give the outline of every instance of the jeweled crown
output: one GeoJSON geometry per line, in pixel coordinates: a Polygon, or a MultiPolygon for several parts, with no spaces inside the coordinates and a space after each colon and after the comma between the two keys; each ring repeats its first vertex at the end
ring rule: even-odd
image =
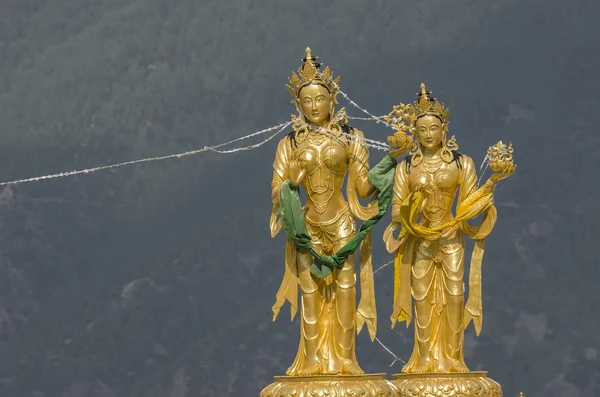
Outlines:
{"type": "Polygon", "coordinates": [[[427,115],[432,115],[440,118],[443,123],[447,123],[450,113],[449,108],[447,108],[435,98],[431,96],[432,92],[427,91],[424,83],[421,83],[421,92],[417,94],[419,98],[413,105],[416,111],[416,116],[415,120],[422,116],[427,115]]]}
{"type": "Polygon", "coordinates": [[[385,120],[395,129],[407,132],[413,130],[417,120],[421,117],[427,115],[432,115],[438,117],[444,125],[448,125],[450,110],[441,103],[436,98],[432,97],[432,92],[426,90],[425,84],[421,83],[421,91],[416,94],[420,97],[412,104],[407,105],[401,104],[394,106],[392,111],[386,116],[385,120]]]}
{"type": "Polygon", "coordinates": [[[317,62],[318,57],[312,56],[310,48],[306,47],[306,57],[301,60],[305,63],[298,69],[297,73],[292,73],[291,77],[288,78],[289,84],[285,86],[293,97],[297,98],[301,88],[313,82],[317,82],[325,86],[334,97],[338,93],[340,77],[333,79],[333,73],[328,66],[321,72],[320,70],[321,64],[317,62]]]}

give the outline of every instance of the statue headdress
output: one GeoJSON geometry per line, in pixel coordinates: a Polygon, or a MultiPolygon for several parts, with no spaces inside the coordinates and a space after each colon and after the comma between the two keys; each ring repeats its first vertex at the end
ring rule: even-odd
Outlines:
{"type": "Polygon", "coordinates": [[[301,60],[305,63],[298,69],[297,74],[293,73],[288,79],[289,83],[286,87],[290,93],[295,98],[297,98],[301,88],[314,82],[322,85],[327,88],[333,97],[335,102],[335,97],[339,91],[339,87],[340,77],[333,78],[333,73],[328,66],[321,73],[320,69],[322,64],[317,62],[318,57],[312,55],[310,48],[306,47],[306,56],[301,60]]]}
{"type": "Polygon", "coordinates": [[[449,124],[448,119],[451,111],[435,98],[431,96],[432,92],[426,90],[425,84],[421,82],[421,92],[417,94],[420,98],[412,104],[415,110],[413,125],[419,117],[427,115],[432,115],[440,119],[444,125],[449,124]]]}
{"type": "Polygon", "coordinates": [[[405,105],[403,104],[395,105],[392,111],[386,116],[385,120],[396,130],[406,132],[414,132],[414,128],[417,120],[421,117],[428,115],[434,116],[441,120],[445,128],[449,123],[450,110],[435,98],[431,96],[432,92],[426,90],[425,84],[421,82],[421,91],[416,94],[420,97],[412,104],[405,105]]]}
{"type": "Polygon", "coordinates": [[[425,83],[420,84],[421,91],[417,94],[419,98],[411,104],[406,105],[402,103],[394,106],[392,111],[385,117],[385,121],[393,128],[401,132],[413,134],[413,144],[411,148],[411,165],[416,166],[422,161],[422,154],[417,141],[414,135],[416,123],[419,118],[429,115],[437,117],[441,121],[444,135],[442,154],[442,158],[445,162],[449,163],[454,160],[454,156],[451,152],[459,149],[454,135],[447,142],[445,139],[448,128],[450,111],[448,107],[446,107],[434,97],[432,96],[432,92],[426,90],[425,83]]]}

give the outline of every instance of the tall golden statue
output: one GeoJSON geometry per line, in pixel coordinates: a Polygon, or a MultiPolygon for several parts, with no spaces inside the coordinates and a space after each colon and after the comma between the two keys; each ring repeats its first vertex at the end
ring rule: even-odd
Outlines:
{"type": "Polygon", "coordinates": [[[483,186],[478,187],[476,171],[471,158],[459,152],[455,137],[448,139],[449,109],[432,97],[422,83],[419,99],[412,104],[395,106],[386,120],[400,132],[387,139],[391,145],[397,146],[408,141],[413,140],[409,156],[396,167],[392,204],[392,222],[383,235],[388,251],[395,253],[395,288],[392,327],[399,321],[406,321],[407,327],[412,321],[414,300],[415,338],[413,353],[402,371],[405,375],[395,376],[395,382],[403,396],[430,396],[445,395],[443,389],[457,389],[457,396],[501,396],[501,387],[482,372],[470,372],[463,357],[464,331],[472,319],[478,336],[482,325],[481,267],[485,240],[496,222],[496,210],[493,204],[493,193],[498,182],[512,174],[516,168],[512,160],[512,146],[507,147],[501,142],[488,150],[489,163],[494,173],[483,186]],[[464,259],[465,248],[464,235],[475,240],[475,247],[470,261],[469,298],[465,306],[464,259]],[[466,222],[482,215],[481,225],[473,226],[466,222]],[[392,235],[397,228],[402,230],[397,238],[392,235]],[[456,214],[451,213],[456,199],[456,214]],[[418,384],[428,386],[419,390],[418,384]]]}
{"type": "Polygon", "coordinates": [[[296,358],[284,377],[276,377],[277,382],[264,389],[260,396],[322,395],[324,389],[332,397],[340,395],[392,396],[394,387],[384,379],[385,374],[365,375],[357,361],[355,350],[355,337],[366,324],[372,340],[376,333],[376,311],[371,258],[371,242],[370,229],[383,216],[391,198],[395,157],[407,152],[408,145],[387,155],[372,171],[369,166],[369,152],[362,132],[348,126],[344,111],[334,112],[338,90],[339,78],[334,79],[330,69],[320,70],[320,65],[307,47],[303,65],[289,80],[288,89],[301,116],[293,116],[293,132],[279,142],[273,167],[271,233],[274,237],[283,227],[289,236],[285,251],[285,273],[273,307],[274,321],[286,299],[290,303],[292,320],[298,309],[298,289],[300,289],[300,341],[296,358]],[[355,250],[360,246],[360,302],[356,308],[355,250]],[[298,186],[303,188],[307,199],[304,207],[299,203],[298,186]],[[343,183],[347,173],[348,178],[346,186],[347,202],[343,194],[343,183]],[[366,221],[357,231],[355,218],[366,221]],[[361,204],[359,198],[372,200],[366,207],[361,204]],[[305,394],[298,394],[298,388],[303,388],[305,394]]]}

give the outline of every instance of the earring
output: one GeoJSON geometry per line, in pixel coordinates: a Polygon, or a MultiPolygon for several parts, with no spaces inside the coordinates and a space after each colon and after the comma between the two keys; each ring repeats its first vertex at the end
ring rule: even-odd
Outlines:
{"type": "Polygon", "coordinates": [[[441,157],[443,161],[449,164],[450,163],[454,160],[454,154],[451,152],[458,150],[459,147],[457,143],[456,144],[456,139],[454,135],[446,142],[445,139],[446,133],[444,133],[444,146],[442,150],[441,157]]]}
{"type": "Polygon", "coordinates": [[[414,137],[409,151],[410,157],[411,166],[414,167],[418,166],[421,162],[423,159],[423,155],[419,144],[414,137]]]}

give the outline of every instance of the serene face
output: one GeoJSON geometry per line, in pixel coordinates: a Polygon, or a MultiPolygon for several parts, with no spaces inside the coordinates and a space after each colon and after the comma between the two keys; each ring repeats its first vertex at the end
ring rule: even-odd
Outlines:
{"type": "Polygon", "coordinates": [[[418,140],[421,146],[426,150],[436,150],[442,147],[443,131],[442,123],[436,116],[427,115],[418,119],[416,123],[416,131],[418,140]]]}
{"type": "Polygon", "coordinates": [[[333,104],[333,98],[326,88],[320,85],[312,84],[301,89],[298,96],[301,110],[306,119],[312,124],[322,126],[330,121],[333,104]]]}

